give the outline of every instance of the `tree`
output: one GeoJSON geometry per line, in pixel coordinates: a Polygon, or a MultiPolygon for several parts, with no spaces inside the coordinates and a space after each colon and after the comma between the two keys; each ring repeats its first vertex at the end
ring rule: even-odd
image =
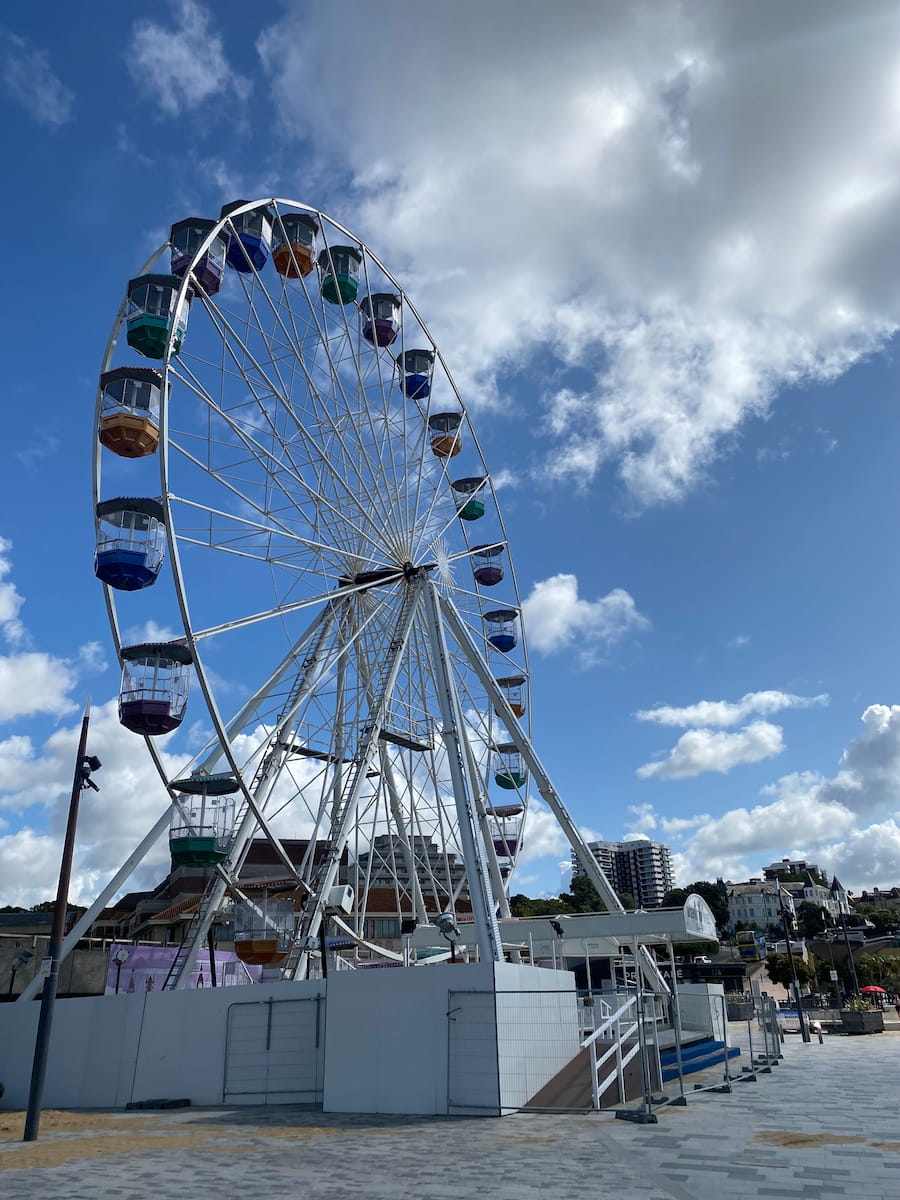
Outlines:
{"type": "Polygon", "coordinates": [[[828,925],[829,914],[825,909],[810,901],[801,901],[797,909],[797,924],[803,937],[813,939],[824,933],[828,925]]]}
{"type": "Polygon", "coordinates": [[[856,907],[855,912],[871,921],[878,933],[893,930],[900,922],[900,911],[887,909],[878,909],[871,905],[860,905],[856,907]]]}
{"type": "Polygon", "coordinates": [[[721,933],[725,932],[729,923],[727,899],[720,886],[709,881],[699,880],[684,888],[677,888],[670,890],[663,898],[661,907],[682,907],[689,894],[698,894],[703,898],[710,908],[715,919],[717,930],[721,933]]]}
{"type": "MultiPolygon", "coordinates": [[[[773,983],[789,988],[793,982],[788,954],[770,953],[766,959],[766,967],[769,978],[773,983]]],[[[806,985],[815,977],[814,973],[802,958],[795,955],[793,959],[798,982],[801,987],[806,985]]]]}

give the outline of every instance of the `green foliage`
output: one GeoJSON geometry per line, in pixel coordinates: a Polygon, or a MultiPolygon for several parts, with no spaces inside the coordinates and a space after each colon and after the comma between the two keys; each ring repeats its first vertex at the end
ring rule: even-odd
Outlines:
{"type": "MultiPolygon", "coordinates": [[[[790,966],[790,960],[788,954],[770,953],[766,958],[766,967],[769,978],[772,982],[789,988],[793,981],[790,966]]],[[[798,982],[802,988],[815,978],[814,973],[802,958],[794,954],[793,959],[798,982]]]]}
{"type": "Polygon", "coordinates": [[[699,880],[684,888],[677,888],[670,890],[663,898],[661,907],[682,907],[690,894],[698,894],[704,899],[710,908],[715,919],[717,929],[721,935],[728,928],[728,909],[727,900],[723,892],[718,885],[709,881],[699,880]]]}
{"type": "Polygon", "coordinates": [[[900,911],[888,909],[878,909],[871,905],[856,905],[855,913],[862,916],[871,921],[879,933],[892,930],[900,925],[900,911]]]}
{"type": "Polygon", "coordinates": [[[900,952],[889,950],[875,953],[863,953],[857,963],[857,972],[859,981],[862,986],[874,985],[883,987],[891,993],[900,989],[900,952]]]}
{"type": "Polygon", "coordinates": [[[812,939],[821,936],[829,925],[829,915],[827,910],[810,901],[801,901],[797,909],[797,923],[800,933],[806,938],[812,939]]]}
{"type": "MultiPolygon", "coordinates": [[[[571,880],[570,891],[553,898],[530,898],[523,894],[516,894],[510,898],[510,909],[512,916],[521,918],[563,915],[577,913],[606,912],[606,905],[587,876],[577,875],[571,880]]],[[[628,912],[637,908],[635,899],[626,893],[622,893],[618,898],[628,912]]]]}
{"type": "Polygon", "coordinates": [[[864,1012],[871,1011],[872,1006],[868,1000],[860,996],[853,996],[848,999],[842,1004],[842,1008],[854,1012],[864,1012]]]}

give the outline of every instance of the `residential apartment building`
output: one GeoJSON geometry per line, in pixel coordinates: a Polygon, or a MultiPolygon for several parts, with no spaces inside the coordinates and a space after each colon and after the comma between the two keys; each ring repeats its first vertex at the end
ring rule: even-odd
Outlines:
{"type": "Polygon", "coordinates": [[[782,888],[790,893],[797,908],[805,901],[825,910],[831,918],[836,919],[849,911],[847,893],[835,875],[829,888],[823,885],[808,871],[802,881],[782,881],[782,888]]]}
{"type": "Polygon", "coordinates": [[[770,925],[780,925],[782,918],[782,905],[787,913],[793,917],[795,910],[793,897],[786,887],[775,881],[753,878],[746,882],[737,884],[730,882],[725,883],[727,899],[729,928],[733,929],[740,924],[748,924],[765,932],[770,925]]]}
{"type": "MultiPolygon", "coordinates": [[[[669,847],[646,838],[618,842],[598,841],[588,843],[589,848],[616,892],[632,895],[640,908],[659,907],[666,893],[675,886],[669,847]]],[[[573,871],[577,876],[585,872],[573,851],[573,871]]]]}
{"type": "Polygon", "coordinates": [[[815,876],[821,876],[822,874],[818,865],[804,860],[792,860],[786,857],[763,868],[763,877],[767,880],[771,881],[787,875],[800,875],[808,872],[815,876]]]}

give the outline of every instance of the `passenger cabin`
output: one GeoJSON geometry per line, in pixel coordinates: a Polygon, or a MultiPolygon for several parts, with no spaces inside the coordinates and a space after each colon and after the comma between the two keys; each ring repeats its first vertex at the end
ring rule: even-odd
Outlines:
{"type": "Polygon", "coordinates": [[[273,243],[272,260],[276,271],[283,276],[294,279],[309,276],[315,265],[316,238],[319,228],[318,221],[309,213],[286,213],[277,215],[273,231],[273,243]]]}
{"type": "Polygon", "coordinates": [[[483,619],[487,627],[487,641],[496,649],[504,653],[509,653],[517,644],[517,630],[518,610],[514,608],[502,608],[484,613],[483,619]]]}
{"type": "Polygon", "coordinates": [[[193,661],[191,653],[182,643],[144,643],[120,648],[123,671],[119,699],[119,722],[131,731],[148,736],[156,736],[173,731],[181,724],[187,703],[189,680],[188,669],[193,661]]]}
{"type": "Polygon", "coordinates": [[[200,772],[173,782],[171,787],[179,793],[173,803],[170,826],[169,847],[173,863],[178,865],[214,866],[226,860],[233,844],[235,809],[233,796],[241,787],[232,773],[211,774],[200,772]]]}
{"type": "Polygon", "coordinates": [[[116,590],[135,591],[150,586],[156,582],[165,555],[165,523],[163,506],[156,500],[148,498],[116,498],[99,502],[96,507],[98,530],[94,561],[95,575],[103,582],[116,590]]]}
{"type": "Polygon", "coordinates": [[[325,300],[335,305],[347,305],[354,301],[358,293],[360,268],[362,261],[362,255],[355,247],[341,245],[324,248],[319,254],[318,261],[321,274],[321,293],[325,300]]]}
{"type": "Polygon", "coordinates": [[[364,318],[362,330],[363,338],[373,345],[379,347],[389,347],[397,338],[400,327],[400,297],[393,293],[374,293],[364,298],[359,306],[364,318]]]}
{"type": "Polygon", "coordinates": [[[190,291],[182,305],[178,306],[178,294],[182,281],[177,275],[145,274],[129,281],[126,314],[127,344],[145,357],[156,359],[164,359],[170,337],[172,353],[176,355],[180,352],[187,326],[187,317],[190,301],[190,291]]]}
{"type": "Polygon", "coordinates": [[[432,452],[439,458],[449,458],[459,454],[461,447],[461,436],[459,431],[462,420],[462,414],[453,412],[432,414],[428,419],[428,425],[432,452]]]}
{"type": "Polygon", "coordinates": [[[472,521],[479,519],[484,515],[485,505],[483,497],[479,495],[488,480],[486,476],[460,478],[451,483],[451,491],[457,510],[457,514],[461,520],[472,521]]]}
{"type": "Polygon", "coordinates": [[[403,395],[412,400],[423,400],[428,398],[431,392],[433,371],[435,356],[434,352],[426,349],[413,349],[404,352],[396,357],[400,375],[400,387],[403,395]]]}
{"type": "Polygon", "coordinates": [[[101,395],[98,440],[108,449],[124,458],[137,458],[156,453],[159,441],[159,415],[162,378],[160,371],[149,368],[119,367],[101,374],[99,382],[101,395]]]}
{"type": "Polygon", "coordinates": [[[237,957],[248,965],[272,966],[284,963],[290,952],[295,932],[296,920],[293,900],[277,898],[264,894],[258,899],[249,899],[236,902],[234,909],[234,944],[237,957]]]}
{"type": "MultiPolygon", "coordinates": [[[[182,278],[187,274],[200,248],[218,222],[205,218],[187,218],[172,225],[170,231],[170,267],[172,275],[182,278]]],[[[224,274],[229,237],[224,231],[220,231],[203,254],[193,265],[192,278],[209,296],[219,292],[224,274]]]]}
{"type": "Polygon", "coordinates": [[[242,213],[236,211],[248,202],[241,200],[224,205],[220,213],[220,219],[229,218],[230,231],[226,258],[227,264],[240,273],[247,274],[262,270],[268,260],[272,239],[272,214],[269,206],[263,205],[242,213]]]}
{"type": "Polygon", "coordinates": [[[522,675],[512,675],[499,678],[494,680],[502,692],[513,713],[517,718],[521,718],[526,711],[525,698],[525,691],[526,677],[522,675]]]}
{"type": "Polygon", "coordinates": [[[485,587],[495,586],[502,581],[504,574],[500,560],[505,546],[501,543],[473,546],[472,555],[473,577],[478,585],[485,587]]]}
{"type": "Polygon", "coordinates": [[[507,790],[519,789],[524,786],[527,777],[520,753],[514,743],[497,744],[496,750],[494,779],[498,786],[507,790]]]}

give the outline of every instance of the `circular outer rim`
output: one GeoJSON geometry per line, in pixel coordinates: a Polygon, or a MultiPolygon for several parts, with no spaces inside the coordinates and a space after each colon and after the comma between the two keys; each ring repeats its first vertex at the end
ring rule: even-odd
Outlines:
{"type": "MultiPolygon", "coordinates": [[[[109,368],[125,318],[130,288],[136,279],[152,278],[152,267],[169,251],[169,241],[158,248],[129,283],[114,320],[103,357],[94,418],[93,461],[94,505],[100,502],[102,447],[96,433],[100,420],[103,397],[102,382],[120,373],[148,372],[161,381],[159,464],[169,562],[189,653],[223,755],[246,800],[251,796],[230,746],[210,681],[196,647],[169,498],[168,477],[168,429],[169,371],[178,316],[189,306],[197,284],[192,279],[194,269],[219,235],[230,236],[226,227],[233,218],[261,208],[276,222],[282,208],[314,219],[319,230],[324,220],[357,245],[345,246],[362,260],[364,252],[388,280],[433,348],[410,348],[438,362],[461,410],[460,419],[467,417],[467,431],[480,461],[487,465],[477,434],[448,365],[415,306],[381,259],[346,227],[317,208],[282,197],[268,197],[246,202],[236,201],[222,207],[222,214],[201,241],[183,277],[160,275],[178,290],[161,370],[141,367],[109,368]]],[[[520,620],[518,648],[524,663],[526,695],[525,734],[530,738],[533,716],[530,689],[531,675],[526,635],[520,620]]],[[[101,582],[114,643],[120,658],[123,652],[114,588],[101,582]]],[[[144,736],[146,747],[170,796],[174,798],[175,790],[153,738],[144,736]]],[[[508,537],[493,482],[488,472],[482,486],[490,492],[502,540],[508,544],[508,537]]],[[[520,592],[512,554],[508,556],[507,582],[519,600],[520,592]]],[[[520,618],[520,606],[493,611],[511,614],[507,619],[520,618]]],[[[530,791],[530,777],[522,798],[526,814],[530,791]]],[[[394,357],[401,370],[406,349],[394,357]]],[[[506,876],[507,886],[515,868],[515,860],[506,876]]],[[[485,644],[482,651],[490,667],[490,655],[485,644]]],[[[520,835],[517,857],[524,840],[520,835]]],[[[99,524],[95,515],[95,536],[99,524]]],[[[490,614],[483,612],[482,619],[487,620],[490,614]]]]}

